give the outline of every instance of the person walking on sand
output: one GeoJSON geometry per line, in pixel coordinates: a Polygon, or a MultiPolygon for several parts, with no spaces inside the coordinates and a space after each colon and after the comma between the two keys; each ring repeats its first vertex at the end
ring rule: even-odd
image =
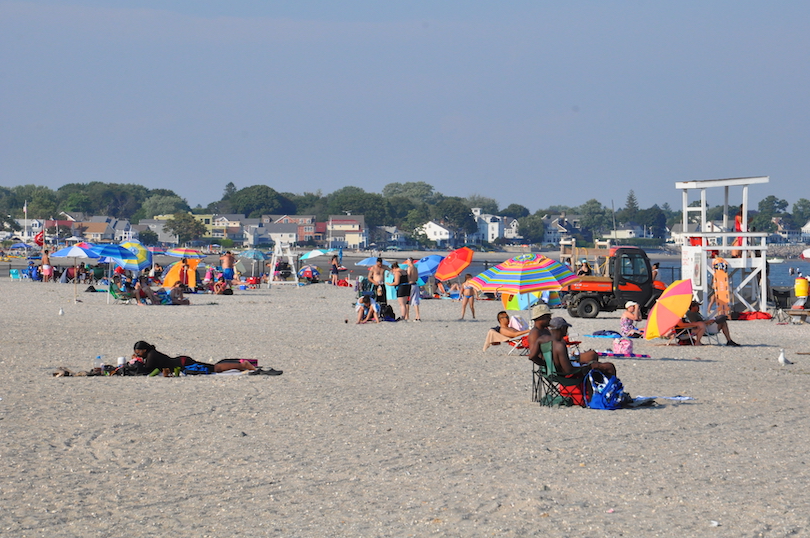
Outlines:
{"type": "Polygon", "coordinates": [[[412,307],[415,315],[414,322],[421,322],[420,312],[421,294],[420,286],[418,284],[419,276],[417,267],[415,265],[415,261],[413,257],[409,257],[407,261],[408,262],[407,275],[408,282],[411,288],[409,300],[409,313],[412,307]]]}
{"type": "Polygon", "coordinates": [[[234,270],[235,260],[233,255],[230,251],[226,251],[221,257],[220,255],[220,260],[223,272],[222,273],[225,278],[225,280],[232,284],[235,274],[234,270]]]}
{"type": "Polygon", "coordinates": [[[461,287],[461,295],[462,307],[460,320],[464,319],[466,308],[469,304],[470,311],[473,319],[475,319],[475,289],[469,281],[474,277],[468,273],[465,276],[465,281],[461,287]]]}
{"type": "Polygon", "coordinates": [[[43,282],[49,282],[53,275],[53,268],[51,264],[49,254],[49,250],[44,250],[41,258],[41,262],[43,282]]]}

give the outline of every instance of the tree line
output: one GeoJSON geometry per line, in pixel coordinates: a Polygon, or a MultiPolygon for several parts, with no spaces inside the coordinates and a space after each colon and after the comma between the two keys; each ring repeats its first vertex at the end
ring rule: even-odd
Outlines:
{"type": "MultiPolygon", "coordinates": [[[[140,185],[91,182],[86,184],[71,183],[54,190],[47,187],[32,185],[0,187],[0,214],[8,226],[12,226],[11,218],[23,218],[23,205],[27,203],[29,218],[61,219],[61,213],[82,212],[89,215],[106,215],[135,223],[159,215],[172,215],[189,212],[196,214],[243,214],[250,218],[257,218],[265,214],[312,214],[320,221],[326,221],[329,215],[351,214],[364,216],[367,225],[372,230],[377,226],[395,226],[425,243],[414,231],[429,220],[441,222],[455,232],[475,232],[476,226],[470,208],[481,208],[482,213],[511,217],[518,220],[524,241],[534,243],[543,241],[544,228],[543,216],[563,213],[579,216],[580,222],[579,240],[588,243],[601,233],[629,223],[647,228],[653,237],[664,238],[667,227],[681,220],[681,211],[671,209],[668,204],[656,205],[643,209],[639,207],[634,191],[630,190],[623,206],[615,210],[592,198],[578,206],[553,205],[530,212],[527,207],[514,203],[502,208],[494,198],[473,194],[466,197],[446,196],[425,182],[388,183],[380,193],[367,192],[362,188],[347,186],[328,194],[319,191],[300,194],[280,192],[266,185],[255,185],[239,189],[232,183],[225,185],[221,198],[207,205],[191,208],[185,199],[170,189],[149,189],[140,185]]],[[[772,217],[781,217],[788,226],[801,227],[810,219],[810,201],[802,198],[792,206],[792,213],[788,213],[788,201],[769,196],[758,203],[757,210],[749,212],[749,224],[759,231],[775,231],[772,217]]],[[[722,219],[722,206],[707,208],[709,219],[716,220],[722,219]]],[[[737,212],[735,208],[729,211],[732,217],[737,212]]]]}

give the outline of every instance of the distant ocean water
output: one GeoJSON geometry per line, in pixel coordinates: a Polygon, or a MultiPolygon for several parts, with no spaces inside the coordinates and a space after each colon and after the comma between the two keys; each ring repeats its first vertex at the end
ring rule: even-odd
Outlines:
{"type": "MultiPolygon", "coordinates": [[[[777,264],[769,264],[769,278],[771,286],[793,286],[795,277],[789,274],[789,268],[794,268],[794,271],[799,271],[806,276],[810,275],[810,262],[798,259],[793,259],[777,264]]],[[[679,259],[674,259],[670,261],[660,261],[659,274],[659,279],[666,283],[670,283],[681,278],[681,268],[679,259]]],[[[474,276],[497,263],[492,263],[486,264],[474,263],[463,273],[472,273],[474,276]]]]}

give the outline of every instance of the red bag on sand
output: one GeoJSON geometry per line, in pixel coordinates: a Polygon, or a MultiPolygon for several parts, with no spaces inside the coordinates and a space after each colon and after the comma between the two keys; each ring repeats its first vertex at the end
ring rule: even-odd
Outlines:
{"type": "Polygon", "coordinates": [[[741,312],[739,315],[738,320],[746,320],[767,319],[772,319],[771,313],[763,312],[741,312]]]}
{"type": "Polygon", "coordinates": [[[560,385],[559,388],[560,394],[564,397],[571,398],[574,405],[580,406],[584,406],[584,399],[581,385],[571,386],[569,387],[560,385]]]}

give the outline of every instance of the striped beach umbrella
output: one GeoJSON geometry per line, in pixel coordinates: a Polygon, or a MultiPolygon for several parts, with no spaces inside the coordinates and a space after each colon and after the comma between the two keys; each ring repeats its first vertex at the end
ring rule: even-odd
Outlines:
{"type": "Polygon", "coordinates": [[[206,257],[207,255],[203,253],[198,250],[187,248],[179,248],[172,248],[166,251],[166,255],[173,257],[192,259],[201,259],[206,257]]]}
{"type": "Polygon", "coordinates": [[[148,267],[152,264],[152,253],[143,245],[139,242],[130,241],[128,242],[120,243],[122,247],[127,249],[133,254],[133,258],[124,262],[125,263],[120,265],[125,269],[132,271],[141,271],[148,267]]]}
{"type": "Polygon", "coordinates": [[[544,256],[536,254],[523,254],[510,259],[479,274],[471,280],[470,284],[484,292],[489,292],[516,295],[547,290],[557,290],[580,279],[564,265],[544,256]]]}

